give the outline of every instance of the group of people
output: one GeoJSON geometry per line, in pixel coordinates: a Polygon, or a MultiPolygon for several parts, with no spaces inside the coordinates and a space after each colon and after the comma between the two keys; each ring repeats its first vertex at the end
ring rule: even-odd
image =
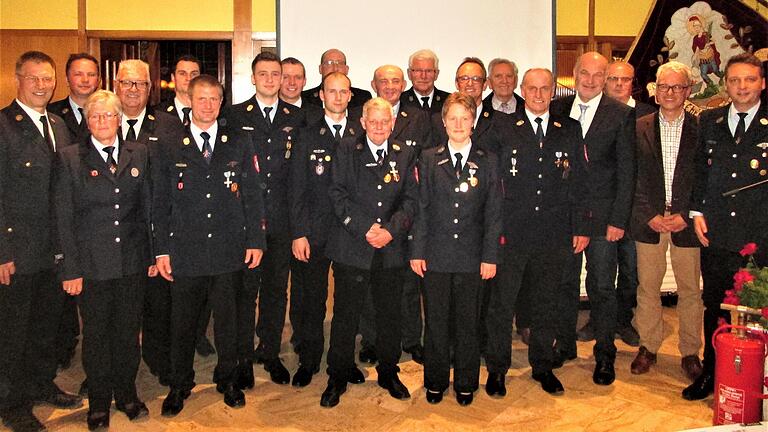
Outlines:
{"type": "Polygon", "coordinates": [[[765,83],[761,62],[749,53],[733,56],[725,67],[725,85],[732,102],[695,118],[683,109],[693,84],[690,67],[674,61],[661,64],[656,75],[656,109],[632,99],[633,66],[589,52],[579,57],[574,68],[575,95],[553,101],[556,84],[551,70],[533,67],[518,80],[517,66],[511,60],[465,58],[456,70],[454,94],[435,89],[440,63],[432,50],[419,50],[409,57],[407,75],[393,64],[377,67],[370,83],[377,96],[351,86],[345,54],[334,48],[321,55],[319,87],[305,91],[306,71],[301,61],[260,52],[251,63],[255,95],[244,102],[224,107],[224,87],[191,56],[181,57],[172,69],[176,98],[157,107],[147,106],[151,84],[148,64],[138,59],[120,62],[112,92],[100,90],[99,62],[89,54],[72,54],[65,65],[70,96],[49,105],[57,81],[54,60],[38,50],[25,53],[16,62],[17,97],[0,115],[0,342],[0,418],[15,431],[45,429],[30,410],[35,402],[73,409],[83,402],[54,384],[57,367],[71,359],[79,309],[90,430],[108,427],[111,401],[132,420],[150,414],[136,391],[135,380],[141,357],[169,392],[162,404],[163,416],[177,416],[195,385],[194,354],[212,313],[217,364],[212,378],[228,407],[245,406],[244,390],[254,388],[253,363],[262,363],[274,383],[305,387],[321,369],[329,272],[333,268],[334,292],[326,387],[319,400],[323,407],[337,406],[348,385],[366,382],[355,361],[356,335],[363,334],[358,360],[376,364],[379,385],[397,400],[411,397],[398,375],[402,351],[423,365],[426,400],[438,404],[452,383],[458,405],[470,405],[479,383],[482,356],[489,374],[484,389],[492,397],[504,397],[514,323],[526,343],[533,377],[548,394],[561,395],[565,388],[553,371],[576,357],[576,340],[594,339],[594,384],[611,385],[615,379],[616,336],[639,348],[630,370],[637,375],[650,371],[664,336],[659,295],[669,248],[678,289],[681,367],[692,382],[682,393],[687,400],[703,399],[713,392],[714,352],[709,342],[720,318],[729,319],[718,307],[744,259],[738,252],[745,243],[768,240],[768,189],[757,187],[731,192],[764,179],[768,168],[768,111],[760,99],[765,83]],[[300,365],[292,377],[279,358],[287,309],[300,365]],[[576,332],[582,255],[586,256],[590,322],[576,332]],[[699,362],[703,314],[704,363],[699,362]]]}

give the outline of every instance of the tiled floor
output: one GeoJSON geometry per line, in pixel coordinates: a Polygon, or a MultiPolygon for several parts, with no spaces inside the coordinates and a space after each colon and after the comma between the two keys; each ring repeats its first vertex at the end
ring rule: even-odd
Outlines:
{"type": "MultiPolygon", "coordinates": [[[[401,378],[412,394],[409,401],[396,401],[376,384],[376,370],[372,367],[365,368],[367,382],[361,385],[350,385],[339,406],[331,410],[319,407],[319,398],[326,384],[326,373],[320,372],[308,387],[301,389],[273,384],[261,366],[255,367],[257,386],[246,393],[247,405],[241,409],[227,408],[211,381],[216,356],[195,359],[199,384],[178,417],[170,419],[160,416],[161,405],[167,389],[159,385],[142,363],[138,379],[139,393],[150,409],[150,418],[132,424],[121,412],[112,411],[111,429],[115,431],[190,431],[268,430],[283,431],[536,431],[671,431],[711,425],[711,398],[702,402],[684,402],[679,393],[688,384],[679,366],[680,358],[677,351],[676,314],[674,309],[664,308],[667,338],[659,354],[658,363],[649,374],[642,376],[631,375],[628,369],[636,351],[618,340],[617,379],[613,386],[601,387],[593,384],[591,378],[593,368],[592,343],[579,343],[579,357],[556,372],[567,390],[562,397],[548,396],[530,376],[526,347],[516,338],[513,343],[513,365],[507,379],[508,396],[502,399],[491,399],[482,388],[475,394],[475,402],[469,407],[458,407],[452,393],[447,394],[443,402],[434,406],[427,403],[424,396],[421,366],[413,362],[407,354],[403,356],[401,378]]],[[[53,431],[85,431],[86,407],[70,412],[40,406],[34,411],[53,431]]],[[[61,373],[57,382],[67,391],[76,391],[83,376],[78,354],[73,367],[61,373]]],[[[292,373],[296,370],[297,359],[286,342],[283,348],[283,361],[292,373]]],[[[287,324],[283,340],[289,340],[290,328],[287,324]]],[[[485,382],[485,369],[481,373],[481,383],[485,382]]],[[[586,320],[586,312],[582,312],[581,321],[586,320]]]]}

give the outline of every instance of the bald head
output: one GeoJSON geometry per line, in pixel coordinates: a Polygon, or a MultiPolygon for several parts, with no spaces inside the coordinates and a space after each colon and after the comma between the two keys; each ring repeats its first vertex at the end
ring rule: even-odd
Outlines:
{"type": "Polygon", "coordinates": [[[575,88],[580,99],[587,102],[599,95],[603,90],[606,79],[606,70],[608,66],[608,60],[603,56],[596,52],[587,52],[578,58],[574,70],[575,88]]]}
{"type": "Polygon", "coordinates": [[[379,67],[375,71],[371,85],[378,96],[383,98],[393,106],[399,102],[400,96],[404,89],[406,84],[403,71],[398,66],[392,65],[384,65],[379,67]]]}
{"type": "Polygon", "coordinates": [[[348,68],[345,54],[339,50],[334,48],[326,51],[322,54],[319,69],[322,78],[330,73],[335,72],[340,72],[346,75],[348,72],[348,68]]]}
{"type": "Polygon", "coordinates": [[[622,61],[617,61],[608,65],[606,75],[606,82],[604,90],[607,95],[623,103],[627,103],[632,94],[632,87],[634,76],[634,67],[629,63],[622,61]]]}

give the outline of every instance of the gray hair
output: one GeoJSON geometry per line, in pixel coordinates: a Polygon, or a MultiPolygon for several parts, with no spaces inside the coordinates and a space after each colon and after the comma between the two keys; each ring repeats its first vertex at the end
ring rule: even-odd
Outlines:
{"type": "Polygon", "coordinates": [[[429,49],[420,49],[412,54],[409,58],[408,63],[408,67],[411,68],[414,61],[417,60],[430,60],[434,62],[434,67],[437,71],[439,68],[439,59],[433,51],[429,49]]]}
{"type": "Polygon", "coordinates": [[[692,81],[692,72],[690,67],[680,62],[675,61],[671,61],[661,65],[657,70],[656,75],[657,82],[659,78],[664,72],[670,71],[682,74],[684,75],[689,85],[692,81]]]}
{"type": "Polygon", "coordinates": [[[118,115],[122,116],[123,112],[122,105],[118,96],[113,92],[105,90],[97,90],[88,97],[83,107],[84,117],[88,117],[93,107],[97,105],[103,105],[109,109],[115,111],[118,115]]]}

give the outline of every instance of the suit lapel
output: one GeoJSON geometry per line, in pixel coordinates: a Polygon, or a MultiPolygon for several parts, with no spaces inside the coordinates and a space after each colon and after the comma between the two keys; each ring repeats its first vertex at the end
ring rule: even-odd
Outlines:
{"type": "Polygon", "coordinates": [[[607,95],[603,94],[599,104],[596,109],[595,114],[589,128],[587,132],[584,136],[584,139],[590,138],[595,132],[601,128],[603,123],[606,122],[610,114],[606,111],[608,110],[603,107],[606,101],[607,95]]]}
{"type": "Polygon", "coordinates": [[[116,173],[115,178],[120,177],[127,167],[131,165],[132,157],[133,153],[133,149],[127,145],[120,139],[119,145],[118,168],[116,173]]]}
{"type": "Polygon", "coordinates": [[[15,100],[12,104],[12,108],[9,121],[18,124],[24,135],[26,140],[32,140],[37,147],[47,153],[51,153],[51,150],[34,122],[39,120],[30,118],[24,110],[19,106],[15,100]]]}
{"type": "Polygon", "coordinates": [[[400,110],[397,114],[395,121],[394,127],[390,139],[397,139],[401,133],[405,130],[410,120],[404,110],[400,110]]]}

